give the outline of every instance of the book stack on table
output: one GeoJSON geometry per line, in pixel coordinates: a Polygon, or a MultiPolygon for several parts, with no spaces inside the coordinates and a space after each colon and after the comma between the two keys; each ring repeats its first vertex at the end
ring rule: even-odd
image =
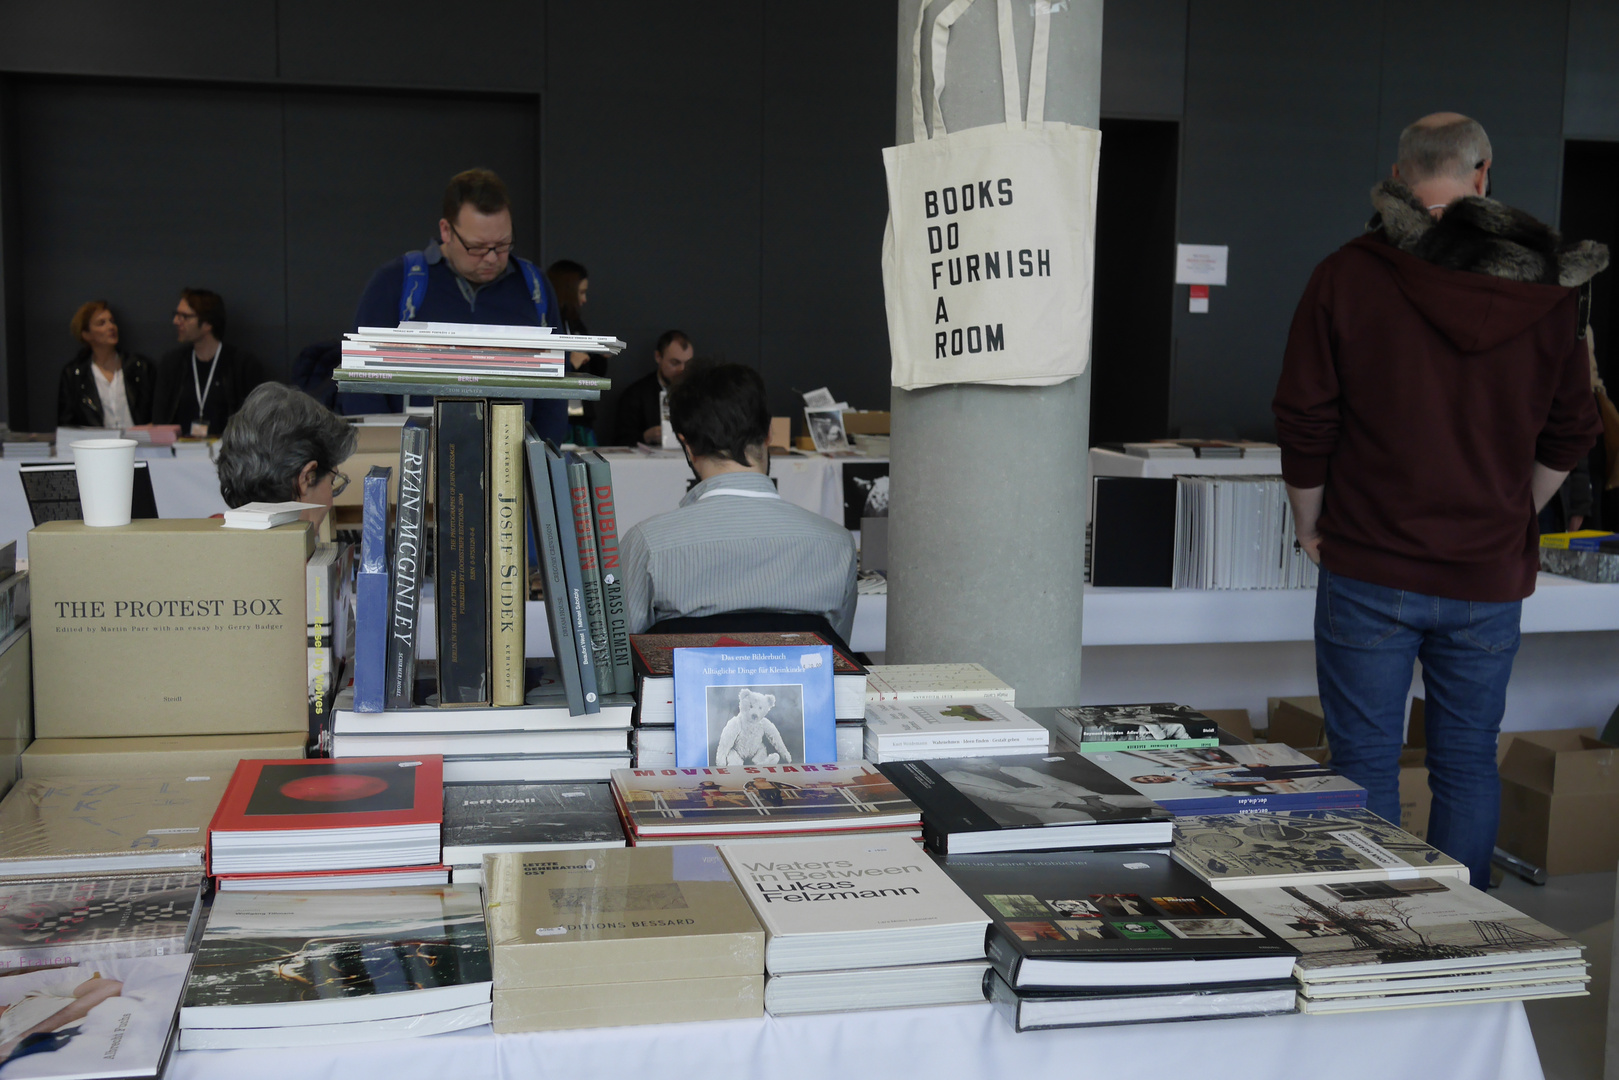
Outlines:
{"type": "Polygon", "coordinates": [[[491,854],[484,860],[485,896],[494,978],[494,1029],[501,1032],[757,1017],[763,1014],[764,934],[722,858],[712,845],[657,849],[589,849],[559,852],[491,854]]]}
{"type": "Polygon", "coordinates": [[[561,334],[548,327],[403,322],[394,327],[362,327],[344,337],[341,364],[332,374],[341,392],[467,396],[488,387],[491,396],[510,397],[538,396],[596,398],[608,380],[568,375],[567,352],[580,352],[611,356],[623,351],[624,342],[613,337],[561,334]]]}
{"type": "Polygon", "coordinates": [[[926,702],[867,702],[864,743],[865,759],[878,763],[920,758],[968,757],[1040,752],[1050,748],[1051,733],[1037,721],[1003,702],[968,699],[950,699],[926,702]]]}
{"type": "Polygon", "coordinates": [[[617,770],[612,777],[612,791],[632,846],[702,844],[783,838],[860,834],[888,837],[919,837],[921,816],[916,805],[872,764],[855,763],[617,770]]]}
{"type": "Polygon", "coordinates": [[[498,853],[626,846],[625,834],[607,781],[578,783],[454,784],[445,786],[442,860],[450,867],[452,882],[482,884],[483,856],[498,853]]]}
{"type": "Polygon", "coordinates": [[[988,919],[912,840],[840,837],[720,846],[720,851],[765,931],[765,1008],[777,1015],[982,1001],[986,965],[984,942],[988,919]]]}
{"type": "Polygon", "coordinates": [[[237,767],[209,827],[210,868],[222,891],[256,891],[342,889],[448,883],[449,871],[440,861],[443,790],[441,758],[426,756],[419,758],[244,760],[237,767]]]}
{"type": "Polygon", "coordinates": [[[1174,857],[1298,949],[1299,1009],[1311,1013],[1346,1012],[1495,1000],[1584,996],[1589,976],[1582,945],[1469,885],[1466,867],[1367,810],[1277,812],[1177,818],[1174,857]]]}
{"type": "Polygon", "coordinates": [[[338,758],[425,754],[443,756],[447,782],[518,783],[552,780],[605,780],[610,770],[630,764],[631,676],[621,588],[611,467],[600,455],[564,453],[525,430],[522,402],[446,399],[438,401],[432,426],[415,417],[402,426],[398,507],[391,548],[388,541],[388,469],[377,466],[365,480],[352,685],[341,690],[333,712],[331,754],[338,758]],[[533,520],[555,660],[524,659],[529,519],[533,520]],[[426,491],[431,477],[438,511],[434,525],[437,660],[418,662],[421,601],[425,572],[426,491]]]}
{"type": "MultiPolygon", "coordinates": [[[[830,644],[811,631],[632,635],[629,642],[635,681],[635,730],[633,736],[636,768],[667,768],[676,765],[674,651],[681,648],[756,647],[786,647],[830,644]]],[[[857,762],[862,760],[868,670],[841,648],[830,646],[833,658],[833,690],[837,761],[857,762]]]]}

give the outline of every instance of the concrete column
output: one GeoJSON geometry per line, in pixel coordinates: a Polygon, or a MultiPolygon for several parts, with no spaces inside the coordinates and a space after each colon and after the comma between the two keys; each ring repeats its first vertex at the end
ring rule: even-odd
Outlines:
{"type": "MultiPolygon", "coordinates": [[[[945,386],[916,391],[893,390],[887,663],[980,662],[1017,689],[1019,705],[1049,706],[1079,704],[1084,532],[1087,514],[1090,375],[1051,387],[945,386]]],[[[1055,0],[1052,19],[1045,119],[1094,126],[1098,124],[1103,0],[1055,0]]],[[[979,0],[954,24],[942,108],[951,131],[1004,122],[994,0],[979,0]]],[[[896,143],[911,142],[911,41],[920,0],[900,0],[896,143]]],[[[1026,101],[1033,26],[1031,0],[1012,0],[1022,90],[1026,101]]],[[[924,95],[931,109],[928,43],[938,0],[923,33],[924,95]]]]}

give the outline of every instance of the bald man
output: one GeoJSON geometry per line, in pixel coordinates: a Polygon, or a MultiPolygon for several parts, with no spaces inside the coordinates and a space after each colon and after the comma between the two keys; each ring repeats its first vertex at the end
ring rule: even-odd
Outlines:
{"type": "Polygon", "coordinates": [[[1536,514],[1600,433],[1581,337],[1578,289],[1607,263],[1607,250],[1588,243],[1563,252],[1558,235],[1529,215],[1486,198],[1494,152],[1482,126],[1463,115],[1436,112],[1404,129],[1392,175],[1374,188],[1371,229],[1318,264],[1294,316],[1273,407],[1298,543],[1320,566],[1315,625],[1318,682],[1336,769],[1368,789],[1371,810],[1399,822],[1398,771],[1406,701],[1416,659],[1422,660],[1432,809],[1427,841],[1468,865],[1474,886],[1486,888],[1500,807],[1495,748],[1519,632],[1521,601],[1534,590],[1538,565],[1536,514]]]}

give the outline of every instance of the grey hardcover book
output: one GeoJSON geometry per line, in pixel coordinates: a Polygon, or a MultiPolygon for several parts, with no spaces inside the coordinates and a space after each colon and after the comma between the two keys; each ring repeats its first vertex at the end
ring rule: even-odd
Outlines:
{"type": "Polygon", "coordinates": [[[558,526],[556,531],[565,591],[547,592],[547,607],[554,602],[560,607],[565,606],[569,616],[569,641],[577,659],[579,684],[586,714],[598,712],[600,707],[595,662],[583,592],[583,578],[577,533],[570,526],[573,520],[571,489],[564,454],[553,444],[547,441],[542,444],[558,526]]]}
{"type": "Polygon", "coordinates": [[[530,427],[526,427],[524,443],[531,497],[529,501],[535,532],[543,583],[548,628],[570,715],[579,716],[587,712],[579,669],[579,656],[573,634],[573,624],[564,569],[556,501],[552,496],[551,477],[544,444],[530,427]]]}
{"type": "Polygon", "coordinates": [[[591,450],[582,455],[588,474],[592,512],[596,531],[597,550],[608,635],[608,646],[613,668],[615,686],[620,693],[632,693],[635,685],[628,634],[611,464],[597,451],[591,450]]]}
{"type": "Polygon", "coordinates": [[[392,553],[393,573],[385,681],[386,709],[410,708],[414,703],[415,661],[417,647],[417,631],[424,552],[425,481],[430,439],[430,425],[422,418],[413,417],[402,427],[398,500],[394,544],[392,553]]]}
{"type": "Polygon", "coordinates": [[[447,865],[479,865],[484,853],[582,847],[616,847],[625,845],[625,836],[614,805],[609,782],[576,783],[464,784],[445,785],[443,859],[447,865]]]}
{"type": "Polygon", "coordinates": [[[602,591],[602,585],[586,465],[577,454],[569,452],[565,456],[575,532],[579,550],[582,591],[598,690],[602,694],[615,693],[616,679],[609,649],[607,623],[602,591]]]}

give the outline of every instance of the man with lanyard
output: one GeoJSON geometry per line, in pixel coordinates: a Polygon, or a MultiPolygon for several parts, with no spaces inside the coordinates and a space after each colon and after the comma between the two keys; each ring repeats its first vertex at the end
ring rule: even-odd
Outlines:
{"type": "MultiPolygon", "coordinates": [[[[530,261],[511,255],[515,237],[507,187],[493,171],[474,168],[453,176],[444,194],[437,239],[421,251],[413,251],[389,261],[373,275],[358,303],[354,327],[392,327],[403,321],[542,326],[559,324],[559,306],[545,275],[530,261]]],[[[560,443],[567,440],[569,431],[565,401],[532,401],[528,417],[540,435],[560,443]]],[[[401,411],[399,396],[372,394],[342,394],[339,409],[348,414],[401,411]]]]}
{"type": "Polygon", "coordinates": [[[740,612],[788,612],[822,616],[845,641],[851,629],[856,601],[856,561],[852,536],[841,525],[781,499],[768,475],[769,411],[763,382],[756,370],[737,364],[713,364],[697,361],[670,393],[670,421],[698,480],[675,510],[649,518],[629,530],[622,540],[624,592],[629,633],[640,633],[659,620],[740,612]]]}
{"type": "Polygon", "coordinates": [[[210,290],[186,288],[171,315],[180,346],[160,358],[154,394],[153,422],[179,424],[183,436],[221,435],[227,420],[239,409],[249,393],[268,378],[259,359],[224,340],[226,332],[226,312],[222,298],[210,290]]]}

